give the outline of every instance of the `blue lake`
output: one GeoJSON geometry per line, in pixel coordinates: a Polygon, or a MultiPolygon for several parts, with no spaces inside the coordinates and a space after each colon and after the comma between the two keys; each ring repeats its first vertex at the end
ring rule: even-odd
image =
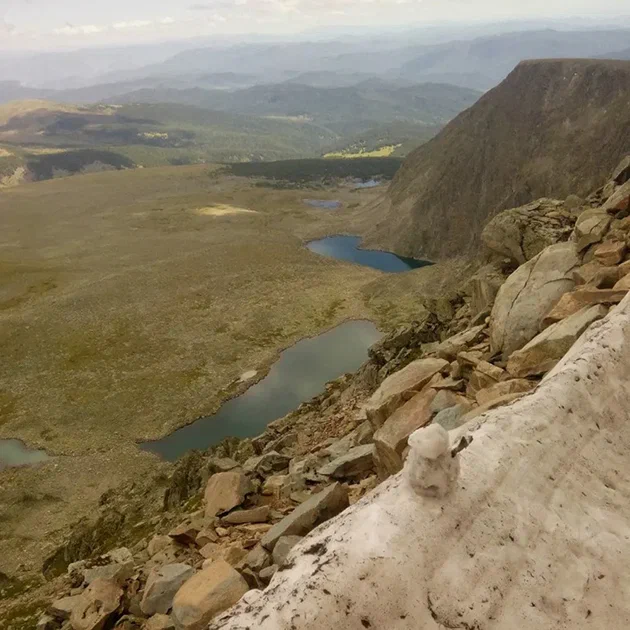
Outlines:
{"type": "Polygon", "coordinates": [[[331,210],[340,208],[342,204],[340,201],[332,200],[321,200],[309,199],[305,199],[302,201],[306,204],[316,208],[323,209],[331,209],[331,210]]]}
{"type": "Polygon", "coordinates": [[[398,256],[389,252],[374,250],[368,250],[358,249],[362,238],[354,236],[332,236],[312,241],[307,244],[308,249],[318,254],[328,257],[343,260],[370,267],[391,273],[399,273],[429,265],[431,262],[398,256]]]}
{"type": "Polygon", "coordinates": [[[316,337],[304,339],[283,352],[266,377],[238,397],[227,402],[212,416],[202,418],[160,440],[141,444],[142,449],[155,453],[168,460],[175,460],[191,449],[204,450],[228,437],[251,437],[261,434],[269,423],[289,413],[301,404],[322,392],[326,383],[348,372],[356,371],[368,357],[368,348],[383,336],[371,321],[349,321],[316,337]]]}

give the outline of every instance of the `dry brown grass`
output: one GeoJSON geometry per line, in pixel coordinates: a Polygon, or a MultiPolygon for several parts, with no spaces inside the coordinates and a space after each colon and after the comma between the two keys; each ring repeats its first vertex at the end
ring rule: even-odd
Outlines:
{"type": "Polygon", "coordinates": [[[390,285],[391,277],[376,271],[319,257],[304,248],[301,240],[329,233],[362,231],[371,219],[362,212],[375,193],[368,191],[282,191],[256,187],[250,181],[215,174],[210,167],[193,166],[109,172],[25,185],[0,191],[0,355],[0,438],[16,437],[61,456],[41,467],[3,473],[0,480],[0,570],[11,570],[21,561],[37,562],[44,550],[78,515],[86,514],[102,492],[131,476],[145,474],[159,464],[134,446],[136,440],[158,437],[219,407],[229,385],[250,369],[265,370],[283,348],[351,318],[372,318],[381,326],[411,318],[418,305],[388,288],[386,310],[373,297],[380,283],[390,285]],[[347,210],[328,212],[304,206],[302,197],[342,199],[347,210]],[[25,505],[15,498],[26,489],[59,498],[53,510],[46,501],[25,505]]]}

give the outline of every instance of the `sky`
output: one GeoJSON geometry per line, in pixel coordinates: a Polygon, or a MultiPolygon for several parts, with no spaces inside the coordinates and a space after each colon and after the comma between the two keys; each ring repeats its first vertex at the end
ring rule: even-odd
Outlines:
{"type": "Polygon", "coordinates": [[[241,33],[292,34],[308,30],[338,25],[371,26],[388,26],[453,21],[487,21],[530,18],[559,18],[566,17],[614,21],[617,16],[630,14],[629,0],[109,0],[102,2],[87,0],[0,0],[0,50],[64,48],[127,44],[214,35],[224,36],[241,33]]]}

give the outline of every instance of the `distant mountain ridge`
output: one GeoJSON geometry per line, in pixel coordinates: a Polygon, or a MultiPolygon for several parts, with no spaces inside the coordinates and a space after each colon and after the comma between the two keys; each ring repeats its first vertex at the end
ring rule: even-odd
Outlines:
{"type": "Polygon", "coordinates": [[[601,184],[620,159],[630,151],[630,62],[601,60],[539,60],[520,63],[504,82],[486,94],[472,107],[455,118],[434,138],[411,153],[394,179],[381,206],[381,218],[367,242],[389,248],[401,254],[438,259],[474,252],[478,249],[480,232],[487,219],[504,209],[521,205],[544,196],[563,198],[572,193],[587,194],[601,184]]]}

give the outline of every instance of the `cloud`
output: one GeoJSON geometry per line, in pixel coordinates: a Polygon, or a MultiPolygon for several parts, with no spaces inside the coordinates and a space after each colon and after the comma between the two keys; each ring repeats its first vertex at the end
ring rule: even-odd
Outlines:
{"type": "MultiPolygon", "coordinates": [[[[53,30],[54,35],[71,36],[80,36],[93,35],[110,32],[122,32],[144,30],[155,28],[166,27],[177,23],[172,17],[165,17],[154,20],[140,20],[122,21],[107,25],[96,25],[92,24],[78,25],[67,23],[62,27],[53,30]]],[[[0,33],[4,32],[0,21],[0,33]]]]}
{"type": "Polygon", "coordinates": [[[54,33],[58,35],[90,35],[104,32],[107,28],[91,24],[85,25],[75,25],[68,23],[63,27],[54,29],[54,33]]]}
{"type": "Polygon", "coordinates": [[[150,20],[135,20],[131,21],[123,21],[115,23],[111,26],[115,30],[141,29],[151,26],[155,24],[155,22],[150,20]]]}

